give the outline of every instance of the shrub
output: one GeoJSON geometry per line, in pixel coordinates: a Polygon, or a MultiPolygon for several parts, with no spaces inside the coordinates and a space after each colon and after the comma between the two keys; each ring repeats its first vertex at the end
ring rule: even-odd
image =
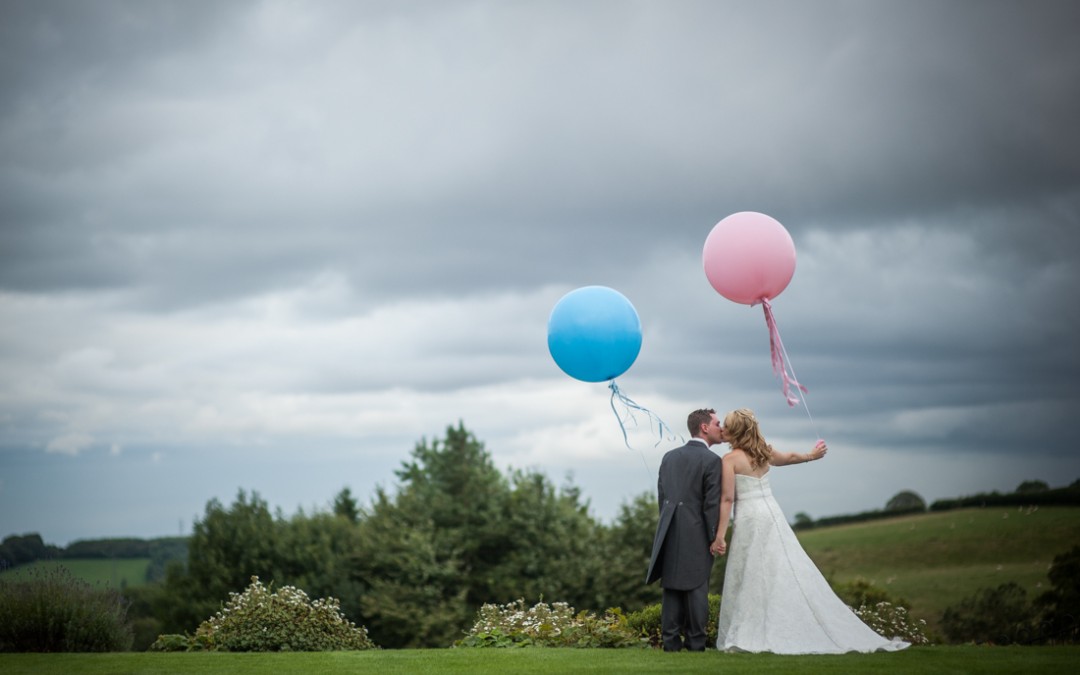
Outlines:
{"type": "Polygon", "coordinates": [[[196,651],[200,650],[199,646],[195,643],[192,636],[177,634],[162,634],[149,646],[148,651],[161,652],[175,652],[196,651]]]}
{"type": "Polygon", "coordinates": [[[29,581],[0,582],[0,652],[100,652],[128,650],[132,643],[132,631],[126,620],[126,603],[119,593],[113,590],[95,588],[86,582],[75,578],[65,567],[59,566],[43,571],[31,571],[29,581]]]}
{"type": "Polygon", "coordinates": [[[873,604],[865,604],[853,610],[859,618],[877,633],[887,638],[898,638],[914,645],[925,645],[930,643],[930,639],[925,634],[926,624],[924,620],[913,620],[907,612],[907,608],[884,601],[873,604]]]}
{"type": "Polygon", "coordinates": [[[638,611],[631,613],[627,618],[629,626],[649,642],[650,646],[658,648],[662,646],[661,628],[662,624],[661,614],[662,606],[659,602],[645,607],[638,611]]]}
{"type": "Polygon", "coordinates": [[[1055,557],[1048,574],[1053,588],[1036,598],[1035,604],[1041,611],[1041,626],[1045,640],[1056,643],[1075,643],[1080,640],[1080,545],[1055,557]]]}
{"type": "Polygon", "coordinates": [[[620,609],[610,609],[601,617],[585,611],[575,613],[574,608],[561,601],[550,605],[540,602],[526,610],[523,598],[505,605],[485,604],[478,610],[476,621],[465,637],[455,643],[455,647],[492,648],[538,646],[595,648],[643,647],[647,644],[630,625],[620,609]]]}
{"type": "Polygon", "coordinates": [[[165,628],[156,609],[166,602],[163,593],[163,587],[159,584],[148,584],[137,586],[129,586],[120,590],[127,604],[127,618],[132,627],[133,639],[132,651],[146,651],[165,628]]]}
{"type": "MultiPolygon", "coordinates": [[[[229,601],[223,609],[200,625],[184,647],[189,650],[204,649],[226,651],[306,651],[361,650],[375,648],[364,627],[356,625],[342,615],[338,600],[334,598],[319,599],[312,602],[302,590],[287,585],[273,592],[262,584],[257,577],[252,577],[250,586],[241,593],[231,593],[229,601]]],[[[176,636],[162,636],[153,648],[164,652],[177,645],[176,636]]]]}
{"type": "Polygon", "coordinates": [[[1026,602],[1026,591],[1015,582],[1008,582],[994,589],[984,588],[957,604],[946,609],[942,618],[942,628],[950,642],[967,642],[1001,644],[1027,644],[1038,640],[1034,609],[1026,602]]]}
{"type": "Polygon", "coordinates": [[[887,591],[862,578],[857,578],[852,581],[838,584],[831,584],[834,591],[849,607],[858,608],[866,606],[873,606],[883,602],[906,609],[911,609],[907,600],[891,597],[887,591]]]}
{"type": "MultiPolygon", "coordinates": [[[[657,602],[629,615],[627,621],[631,628],[638,634],[644,637],[652,647],[662,648],[662,627],[661,616],[662,604],[657,602]]],[[[721,599],[721,595],[717,594],[708,595],[709,606],[708,621],[706,629],[706,642],[707,648],[715,647],[717,639],[717,624],[721,599]]]]}

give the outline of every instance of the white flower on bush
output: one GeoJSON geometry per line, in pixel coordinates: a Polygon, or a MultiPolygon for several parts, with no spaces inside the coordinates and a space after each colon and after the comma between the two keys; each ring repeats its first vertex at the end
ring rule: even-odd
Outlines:
{"type": "Polygon", "coordinates": [[[312,602],[305,592],[292,586],[285,586],[273,593],[256,578],[252,577],[250,586],[241,593],[231,593],[227,605],[197,628],[195,639],[207,648],[237,651],[267,651],[290,650],[317,651],[340,649],[365,649],[374,647],[364,627],[356,625],[341,616],[340,603],[336,598],[320,599],[312,602]]]}
{"type": "Polygon", "coordinates": [[[923,645],[929,643],[929,639],[925,636],[924,631],[926,624],[925,620],[913,620],[908,614],[906,608],[883,601],[872,605],[865,605],[853,610],[856,615],[876,632],[883,636],[890,638],[896,638],[909,642],[913,645],[923,645]]]}
{"type": "Polygon", "coordinates": [[[464,646],[498,646],[540,644],[563,646],[641,646],[641,639],[626,623],[625,619],[618,610],[611,610],[600,617],[588,612],[575,613],[575,609],[565,602],[548,603],[540,602],[526,609],[523,598],[504,605],[486,604],[481,607],[472,628],[458,644],[464,646]]]}

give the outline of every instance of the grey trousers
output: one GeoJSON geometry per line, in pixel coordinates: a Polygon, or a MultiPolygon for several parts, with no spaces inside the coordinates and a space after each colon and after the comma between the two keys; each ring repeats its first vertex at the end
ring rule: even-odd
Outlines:
{"type": "Polygon", "coordinates": [[[690,651],[704,651],[706,642],[706,628],[708,620],[708,581],[693,589],[683,590],[663,589],[661,618],[663,650],[668,651],[679,651],[684,647],[690,651]]]}

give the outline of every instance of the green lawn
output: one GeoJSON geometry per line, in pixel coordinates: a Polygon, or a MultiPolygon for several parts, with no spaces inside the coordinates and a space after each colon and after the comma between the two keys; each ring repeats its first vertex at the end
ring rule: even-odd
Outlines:
{"type": "Polygon", "coordinates": [[[93,585],[98,585],[110,588],[133,587],[146,584],[146,576],[151,558],[139,558],[137,559],[71,559],[40,561],[26,564],[0,573],[0,579],[9,580],[16,580],[20,578],[28,578],[39,572],[49,571],[61,566],[67,568],[72,575],[93,585]]]}
{"type": "Polygon", "coordinates": [[[935,675],[1028,673],[1051,674],[1075,673],[1080,659],[1080,647],[962,647],[923,647],[890,654],[819,656],[731,655],[714,652],[669,654],[655,650],[544,649],[476,650],[459,649],[313,653],[202,653],[18,654],[0,655],[0,671],[8,675],[27,673],[70,673],[110,675],[115,673],[174,674],[190,673],[239,675],[261,673],[376,673],[388,675],[403,673],[651,673],[769,675],[797,672],[801,675],[834,675],[838,673],[935,675]]]}
{"type": "Polygon", "coordinates": [[[913,617],[924,619],[936,630],[944,609],[982,588],[992,588],[1012,580],[1027,589],[1030,599],[1049,588],[1047,573],[1054,556],[1080,544],[1080,507],[1043,507],[1036,510],[996,507],[925,514],[799,532],[800,541],[825,575],[833,582],[843,582],[862,577],[911,603],[913,617]]]}

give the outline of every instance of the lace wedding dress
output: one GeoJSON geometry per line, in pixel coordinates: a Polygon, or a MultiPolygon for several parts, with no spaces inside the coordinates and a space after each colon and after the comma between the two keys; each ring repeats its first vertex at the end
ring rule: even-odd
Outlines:
{"type": "Polygon", "coordinates": [[[828,583],[802,548],[772,495],[768,477],[735,475],[735,525],[728,555],[718,626],[717,649],[724,651],[769,652],[780,654],[817,654],[900,650],[910,645],[906,642],[886,639],[864,624],[833,592],[828,583]]]}

